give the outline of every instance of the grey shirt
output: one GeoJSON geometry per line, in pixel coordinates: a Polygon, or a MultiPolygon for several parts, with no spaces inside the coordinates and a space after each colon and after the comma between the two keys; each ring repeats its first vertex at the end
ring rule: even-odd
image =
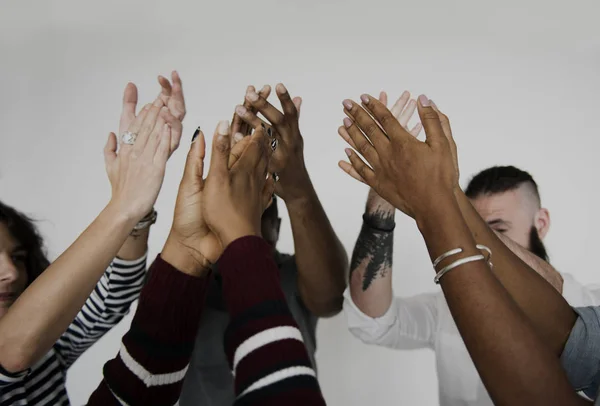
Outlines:
{"type": "Polygon", "coordinates": [[[600,398],[597,398],[598,391],[600,384],[600,307],[584,307],[574,308],[574,311],[579,315],[571,332],[561,356],[561,362],[563,367],[567,374],[568,380],[576,391],[582,391],[589,399],[596,399],[596,405],[600,405],[600,398]]]}
{"type": "MultiPolygon", "coordinates": [[[[233,377],[226,358],[223,340],[224,334],[229,322],[229,316],[224,305],[218,271],[212,273],[207,295],[207,300],[202,316],[193,354],[183,386],[179,405],[184,406],[232,406],[235,399],[233,383],[233,377]]],[[[316,365],[314,357],[316,349],[316,333],[317,317],[308,311],[301,300],[297,284],[297,269],[295,256],[283,254],[276,252],[274,258],[280,271],[281,285],[291,312],[300,329],[312,363],[316,371],[316,365]]]]}

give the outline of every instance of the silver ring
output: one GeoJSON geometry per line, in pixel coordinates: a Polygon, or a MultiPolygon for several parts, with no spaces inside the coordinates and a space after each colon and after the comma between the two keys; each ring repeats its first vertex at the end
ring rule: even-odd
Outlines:
{"type": "Polygon", "coordinates": [[[278,145],[278,141],[277,138],[273,138],[271,142],[271,148],[274,152],[275,151],[278,145]]]}
{"type": "Polygon", "coordinates": [[[132,145],[134,144],[137,137],[137,134],[129,131],[125,131],[121,136],[121,140],[123,144],[132,145]]]}

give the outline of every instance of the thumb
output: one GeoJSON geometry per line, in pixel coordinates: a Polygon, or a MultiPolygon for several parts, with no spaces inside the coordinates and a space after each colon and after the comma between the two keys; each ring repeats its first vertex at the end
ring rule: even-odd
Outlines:
{"type": "Polygon", "coordinates": [[[300,97],[294,97],[292,101],[296,108],[298,119],[300,116],[302,102],[302,98],[300,97]]]}
{"type": "Polygon", "coordinates": [[[191,146],[187,156],[184,172],[181,184],[193,184],[196,182],[202,182],[203,178],[205,151],[205,138],[203,132],[198,129],[198,132],[191,144],[191,146]]]}
{"type": "Polygon", "coordinates": [[[116,150],[117,152],[117,141],[116,136],[112,131],[108,137],[107,143],[104,148],[104,153],[105,163],[108,167],[117,157],[116,150]]]}
{"type": "Polygon", "coordinates": [[[211,161],[210,166],[210,171],[217,173],[226,173],[228,170],[229,157],[231,148],[230,133],[230,129],[228,121],[220,121],[213,137],[211,161]]]}

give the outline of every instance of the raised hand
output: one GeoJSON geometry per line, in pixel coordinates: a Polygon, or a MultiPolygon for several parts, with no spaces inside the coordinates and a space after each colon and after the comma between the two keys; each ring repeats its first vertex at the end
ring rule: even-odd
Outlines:
{"type": "Polygon", "coordinates": [[[292,200],[303,196],[310,185],[310,180],[305,165],[303,153],[303,139],[299,127],[299,115],[302,99],[298,97],[292,99],[283,84],[278,84],[275,90],[281,103],[283,112],[278,110],[263,97],[250,88],[246,95],[246,100],[252,108],[261,113],[269,123],[263,122],[255,113],[244,106],[236,106],[236,113],[241,119],[255,129],[265,126],[272,141],[272,146],[276,148],[271,160],[269,171],[276,174],[280,181],[276,184],[275,193],[286,201],[292,200]]]}
{"type": "MultiPolygon", "coordinates": [[[[238,134],[242,134],[242,136],[246,136],[251,135],[253,129],[254,128],[247,123],[236,113],[234,113],[231,126],[231,134],[234,135],[232,138],[232,142],[235,142],[233,137],[238,134]]],[[[260,97],[264,98],[266,100],[270,96],[271,90],[271,86],[265,85],[258,93],[260,97]]],[[[248,111],[253,114],[257,113],[256,109],[254,108],[246,98],[244,98],[243,107],[248,111]]],[[[251,92],[256,92],[255,86],[249,85],[246,91],[246,95],[251,92]]],[[[268,128],[272,127],[269,124],[263,121],[263,124],[268,128]]]]}
{"type": "MultiPolygon", "coordinates": [[[[416,100],[410,98],[410,93],[405,90],[395,103],[390,111],[406,131],[410,132],[414,137],[418,137],[422,127],[421,123],[418,123],[409,131],[408,127],[408,123],[416,110],[417,106],[416,100]]],[[[342,160],[339,165],[343,170],[358,181],[365,183],[363,179],[358,174],[351,164],[342,160]]],[[[338,129],[338,133],[352,148],[356,149],[356,148],[345,126],[340,126],[338,129]]],[[[387,107],[388,97],[387,92],[381,91],[379,98],[380,102],[387,107]]],[[[369,193],[370,197],[377,194],[371,189],[369,193]]]]}
{"type": "Polygon", "coordinates": [[[234,148],[243,144],[244,148],[230,166],[231,146],[229,124],[225,121],[220,123],[213,139],[213,144],[210,170],[204,185],[202,208],[205,222],[213,233],[217,236],[223,247],[240,237],[250,235],[261,236],[261,216],[271,198],[274,188],[274,181],[272,176],[268,176],[268,166],[272,152],[269,139],[262,127],[258,127],[248,141],[238,142],[234,148]]]}
{"type": "Polygon", "coordinates": [[[362,95],[362,106],[348,100],[344,100],[345,111],[349,118],[343,122],[356,150],[369,162],[370,167],[351,149],[345,150],[358,175],[382,197],[411,217],[420,214],[441,197],[451,195],[458,184],[458,178],[449,140],[445,134],[439,116],[425,96],[419,96],[418,111],[426,133],[426,139],[423,143],[407,132],[387,108],[376,99],[368,95],[362,95]]]}
{"type": "Polygon", "coordinates": [[[158,98],[153,104],[147,104],[127,128],[129,139],[123,136],[117,153],[117,139],[115,133],[110,133],[104,151],[106,169],[112,189],[111,205],[117,208],[117,212],[136,222],[143,218],[153,207],[163,182],[166,165],[170,152],[171,140],[171,132],[167,131],[168,125],[165,119],[169,111],[158,98]]]}

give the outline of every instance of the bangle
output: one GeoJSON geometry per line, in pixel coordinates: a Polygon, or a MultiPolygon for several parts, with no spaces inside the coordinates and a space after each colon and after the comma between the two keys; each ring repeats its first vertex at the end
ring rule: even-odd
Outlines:
{"type": "Polygon", "coordinates": [[[486,258],[480,254],[478,255],[471,256],[459,259],[445,267],[436,274],[434,281],[438,285],[442,276],[451,270],[461,265],[471,262],[482,260],[486,258]]]}
{"type": "Polygon", "coordinates": [[[362,215],[363,223],[370,228],[377,231],[384,232],[392,232],[395,228],[396,225],[395,222],[392,224],[391,228],[382,228],[374,225],[370,220],[366,213],[362,215]]]}
{"type": "Polygon", "coordinates": [[[440,262],[449,257],[453,255],[455,255],[462,252],[462,248],[457,248],[446,252],[441,255],[433,262],[433,266],[434,270],[440,262]]]}
{"type": "Polygon", "coordinates": [[[156,223],[157,217],[157,211],[153,209],[153,210],[138,222],[134,227],[132,231],[132,234],[138,231],[148,228],[152,225],[156,223]]]}

